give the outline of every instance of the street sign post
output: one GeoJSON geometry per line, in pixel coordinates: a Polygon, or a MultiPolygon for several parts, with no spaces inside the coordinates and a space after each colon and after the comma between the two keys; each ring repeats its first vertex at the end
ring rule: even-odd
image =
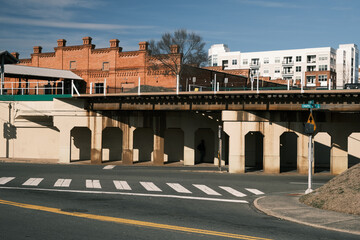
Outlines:
{"type": "Polygon", "coordinates": [[[312,188],[312,172],[313,152],[313,147],[312,138],[313,134],[316,129],[316,126],[314,118],[312,114],[312,112],[313,108],[318,109],[320,108],[320,104],[314,104],[314,100],[310,100],[307,104],[302,104],[302,108],[308,108],[310,111],[309,117],[307,122],[305,125],[305,133],[310,135],[309,136],[308,153],[308,188],[305,192],[305,194],[311,193],[313,191],[312,188]]]}

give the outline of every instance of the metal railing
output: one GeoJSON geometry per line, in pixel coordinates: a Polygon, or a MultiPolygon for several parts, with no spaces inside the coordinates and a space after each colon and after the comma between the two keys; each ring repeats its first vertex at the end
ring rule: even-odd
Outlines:
{"type": "Polygon", "coordinates": [[[53,85],[49,82],[4,82],[4,84],[2,88],[2,93],[1,91],[0,95],[37,95],[54,94],[52,95],[64,94],[64,83],[61,81],[57,82],[54,82],[53,85]]]}

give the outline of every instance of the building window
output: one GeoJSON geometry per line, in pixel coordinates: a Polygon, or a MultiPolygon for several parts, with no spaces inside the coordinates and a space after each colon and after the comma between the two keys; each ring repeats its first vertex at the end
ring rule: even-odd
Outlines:
{"type": "Polygon", "coordinates": [[[296,56],[296,62],[301,62],[302,59],[301,56],[296,56]]]}
{"type": "Polygon", "coordinates": [[[275,63],[280,63],[280,57],[276,57],[275,59],[275,63]]]}
{"type": "Polygon", "coordinates": [[[278,68],[276,68],[275,71],[275,73],[280,73],[280,69],[278,68]]]}
{"type": "Polygon", "coordinates": [[[307,71],[310,72],[315,71],[316,67],[317,66],[307,66],[307,71]]]}
{"type": "Polygon", "coordinates": [[[269,64],[269,58],[264,58],[264,64],[269,64]]]}
{"type": "Polygon", "coordinates": [[[327,56],[319,56],[319,61],[325,61],[329,58],[327,56]]]}
{"type": "Polygon", "coordinates": [[[232,65],[237,65],[237,59],[233,59],[232,61],[232,65]]]}
{"type": "Polygon", "coordinates": [[[269,70],[268,69],[264,69],[264,74],[269,74],[269,70]]]}
{"type": "Polygon", "coordinates": [[[70,69],[74,70],[72,69],[76,69],[76,61],[70,61],[70,65],[69,63],[70,67],[69,65],[70,69]]]}
{"type": "Polygon", "coordinates": [[[327,65],[319,65],[319,71],[327,71],[327,65]]]}
{"type": "Polygon", "coordinates": [[[296,66],[296,72],[301,72],[301,66],[296,66]]]}
{"type": "Polygon", "coordinates": [[[98,94],[104,93],[104,83],[95,83],[95,93],[99,93],[98,94]]]}
{"type": "Polygon", "coordinates": [[[222,63],[223,68],[224,67],[228,67],[228,60],[223,60],[222,63]]]}
{"type": "Polygon", "coordinates": [[[316,78],[316,76],[307,76],[307,84],[315,84],[316,78]]]}
{"type": "Polygon", "coordinates": [[[248,63],[248,59],[243,59],[243,65],[247,65],[248,63]]]}
{"type": "Polygon", "coordinates": [[[316,55],[308,55],[307,58],[307,63],[316,63],[316,55]]]}
{"type": "Polygon", "coordinates": [[[319,82],[327,82],[327,75],[319,75],[319,82]]]}
{"type": "Polygon", "coordinates": [[[103,62],[102,69],[104,71],[109,71],[109,62],[103,62]]]}

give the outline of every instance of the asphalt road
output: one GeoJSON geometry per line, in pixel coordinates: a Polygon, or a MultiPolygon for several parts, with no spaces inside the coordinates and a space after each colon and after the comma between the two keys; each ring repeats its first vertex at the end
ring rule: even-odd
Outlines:
{"type": "MultiPolygon", "coordinates": [[[[9,163],[0,163],[0,240],[17,239],[169,239],[328,239],[358,239],[358,236],[319,229],[285,221],[268,216],[255,209],[252,203],[259,196],[274,194],[287,194],[293,192],[303,192],[306,188],[306,176],[295,175],[234,174],[211,172],[215,168],[173,167],[116,166],[110,169],[103,169],[105,166],[71,165],[48,165],[9,163]]],[[[320,175],[314,177],[315,187],[319,187],[332,177],[320,175]]]]}

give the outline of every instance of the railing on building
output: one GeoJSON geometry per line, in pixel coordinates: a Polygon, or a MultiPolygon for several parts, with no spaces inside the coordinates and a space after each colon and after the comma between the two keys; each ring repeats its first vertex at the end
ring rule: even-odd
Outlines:
{"type": "Polygon", "coordinates": [[[3,87],[2,90],[2,95],[45,95],[49,94],[54,95],[59,95],[59,94],[63,95],[65,94],[64,87],[64,83],[63,81],[55,82],[52,84],[49,82],[40,81],[38,82],[29,81],[29,82],[20,83],[18,82],[5,82],[3,87]]]}

